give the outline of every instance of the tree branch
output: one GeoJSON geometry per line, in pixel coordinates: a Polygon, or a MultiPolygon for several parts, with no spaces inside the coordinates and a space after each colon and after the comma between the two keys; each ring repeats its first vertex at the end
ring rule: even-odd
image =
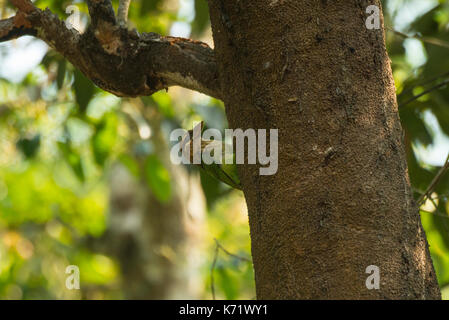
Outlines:
{"type": "Polygon", "coordinates": [[[20,11],[26,13],[30,13],[36,10],[35,6],[33,5],[31,1],[27,0],[11,0],[11,3],[20,11]]]}
{"type": "Polygon", "coordinates": [[[118,22],[121,27],[126,27],[127,25],[128,16],[128,12],[131,0],[120,0],[119,3],[117,14],[117,18],[118,22]]]}
{"type": "Polygon", "coordinates": [[[28,0],[14,0],[13,3],[19,10],[15,17],[0,21],[0,42],[17,38],[24,35],[32,35],[43,40],[52,48],[59,52],[69,61],[78,68],[99,87],[118,96],[127,97],[146,96],[171,86],[180,86],[206,94],[221,99],[221,90],[218,78],[218,69],[215,59],[214,51],[206,44],[188,39],[161,36],[154,33],[147,33],[139,34],[136,30],[131,31],[118,27],[110,0],[89,0],[88,5],[92,23],[84,34],[79,34],[75,29],[68,29],[62,21],[48,9],[43,11],[37,8],[28,0]]]}
{"type": "Polygon", "coordinates": [[[36,37],[37,31],[30,26],[25,25],[20,25],[19,20],[21,15],[15,15],[17,16],[4,20],[0,20],[0,42],[12,40],[25,35],[32,35],[36,37]]]}

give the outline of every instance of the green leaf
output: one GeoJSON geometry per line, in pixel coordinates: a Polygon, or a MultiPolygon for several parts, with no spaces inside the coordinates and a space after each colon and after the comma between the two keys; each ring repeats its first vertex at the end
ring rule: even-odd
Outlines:
{"type": "Polygon", "coordinates": [[[92,82],[81,73],[77,68],[74,73],[74,83],[75,97],[79,107],[80,112],[84,114],[86,110],[88,105],[94,94],[95,88],[92,82]]]}
{"type": "Polygon", "coordinates": [[[64,143],[59,141],[58,145],[59,149],[67,162],[72,169],[75,174],[81,182],[85,182],[85,177],[84,168],[82,163],[82,159],[79,153],[71,147],[70,142],[64,143]]]}
{"type": "Polygon", "coordinates": [[[165,92],[157,92],[150,97],[154,102],[157,106],[158,110],[167,118],[172,118],[175,116],[175,112],[173,107],[173,103],[170,96],[165,92]]]}
{"type": "Polygon", "coordinates": [[[423,120],[423,118],[420,112],[414,108],[407,106],[399,109],[401,121],[403,125],[413,142],[417,141],[425,146],[430,145],[433,141],[432,137],[423,120]]]}
{"type": "Polygon", "coordinates": [[[195,0],[195,18],[193,22],[192,23],[192,31],[193,35],[198,35],[202,33],[206,28],[208,26],[209,20],[209,12],[208,5],[206,0],[195,0]]]}
{"type": "Polygon", "coordinates": [[[114,113],[109,113],[104,116],[100,122],[96,127],[96,131],[92,138],[91,143],[94,155],[95,160],[98,165],[103,166],[111,151],[115,145],[117,140],[117,135],[118,119],[114,113]]]}
{"type": "Polygon", "coordinates": [[[221,267],[217,269],[219,277],[218,276],[218,281],[220,286],[223,290],[227,299],[229,300],[233,300],[237,298],[239,293],[238,283],[237,282],[235,278],[231,276],[225,267],[221,267]]]}
{"type": "Polygon", "coordinates": [[[158,159],[156,155],[150,155],[147,159],[145,165],[145,177],[148,185],[151,190],[156,198],[162,203],[167,203],[171,198],[171,189],[170,174],[168,170],[164,166],[160,160],[158,159]]]}
{"type": "Polygon", "coordinates": [[[220,165],[213,163],[209,165],[202,164],[202,167],[208,174],[214,177],[224,183],[236,189],[240,190],[242,189],[238,175],[237,168],[235,164],[224,164],[220,165]]]}
{"type": "Polygon", "coordinates": [[[212,209],[216,202],[229,194],[233,189],[222,183],[216,178],[209,174],[204,170],[200,170],[200,175],[202,187],[204,193],[206,197],[207,205],[209,209],[212,209]]]}
{"type": "Polygon", "coordinates": [[[40,134],[38,134],[31,138],[22,138],[17,141],[16,145],[19,150],[25,155],[25,157],[29,159],[35,157],[39,149],[40,145],[40,134]]]}
{"type": "Polygon", "coordinates": [[[119,161],[127,168],[130,173],[136,177],[139,177],[139,172],[140,172],[138,164],[134,158],[127,154],[123,154],[118,157],[119,161]]]}
{"type": "Polygon", "coordinates": [[[143,0],[141,1],[140,14],[142,17],[147,15],[152,12],[156,11],[159,5],[161,4],[162,0],[153,0],[151,1],[147,0],[143,0]]]}
{"type": "Polygon", "coordinates": [[[57,79],[57,85],[58,89],[61,89],[64,83],[65,76],[66,72],[66,60],[62,59],[58,64],[57,79]]]}

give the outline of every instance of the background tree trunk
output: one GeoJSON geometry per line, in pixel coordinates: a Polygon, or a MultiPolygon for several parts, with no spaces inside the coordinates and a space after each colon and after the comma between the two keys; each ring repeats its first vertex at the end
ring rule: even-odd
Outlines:
{"type": "Polygon", "coordinates": [[[258,166],[240,166],[240,173],[249,210],[251,234],[257,293],[258,299],[300,299],[309,298],[350,299],[438,299],[440,295],[420,218],[410,188],[390,62],[385,48],[384,29],[368,30],[365,26],[367,6],[375,4],[380,7],[380,1],[346,0],[331,1],[285,0],[262,1],[210,0],[209,5],[222,90],[230,126],[234,128],[279,128],[279,170],[275,176],[259,176],[258,166]],[[380,290],[368,290],[365,284],[368,275],[364,272],[370,264],[380,267],[380,290]]]}
{"type": "Polygon", "coordinates": [[[161,204],[152,193],[144,179],[138,179],[120,164],[115,165],[110,174],[110,221],[107,233],[103,241],[107,251],[119,261],[122,273],[122,286],[126,299],[200,299],[203,288],[197,284],[202,284],[201,271],[201,247],[205,215],[205,200],[202,191],[199,176],[190,176],[183,167],[173,166],[169,158],[169,149],[160,130],[160,124],[154,119],[146,119],[151,122],[152,138],[158,156],[171,173],[172,189],[170,203],[161,204]]]}

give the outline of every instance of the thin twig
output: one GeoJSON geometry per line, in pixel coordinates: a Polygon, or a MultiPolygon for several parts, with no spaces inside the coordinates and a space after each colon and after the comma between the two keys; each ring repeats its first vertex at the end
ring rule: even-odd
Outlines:
{"type": "MultiPolygon", "coordinates": [[[[442,47],[447,48],[449,49],[449,43],[446,42],[435,38],[427,37],[423,37],[416,35],[408,35],[404,33],[387,26],[386,29],[391,32],[404,38],[413,39],[419,40],[426,43],[442,47]]],[[[415,96],[403,103],[398,106],[401,107],[406,105],[431,92],[440,88],[443,87],[449,83],[449,79],[445,80],[439,84],[415,96]]],[[[430,81],[431,82],[435,81],[437,79],[430,81]]]]}
{"type": "Polygon", "coordinates": [[[391,32],[404,38],[413,39],[419,40],[426,43],[442,47],[447,48],[449,49],[449,43],[446,42],[436,38],[428,37],[424,37],[416,35],[408,35],[404,33],[387,26],[386,29],[391,32]]]}
{"type": "Polygon", "coordinates": [[[236,259],[252,263],[252,260],[245,257],[244,257],[231,253],[227,250],[219,243],[217,239],[214,239],[218,248],[222,250],[223,252],[232,257],[236,259]]]}
{"type": "Polygon", "coordinates": [[[412,93],[415,88],[425,86],[434,82],[442,78],[447,79],[449,75],[449,71],[446,72],[438,76],[433,77],[429,79],[427,79],[420,83],[417,82],[413,84],[411,84],[409,88],[404,88],[404,90],[398,95],[398,99],[399,98],[409,93],[412,93]]]}
{"type": "Polygon", "coordinates": [[[211,280],[211,288],[212,296],[213,300],[216,300],[215,290],[214,277],[214,272],[218,258],[219,252],[219,250],[222,250],[227,255],[239,260],[247,262],[252,263],[252,260],[232,253],[230,252],[222,246],[216,238],[214,238],[214,240],[216,244],[215,249],[214,256],[211,268],[211,272],[210,276],[211,280]]]}
{"type": "Polygon", "coordinates": [[[219,246],[217,245],[216,244],[215,250],[213,262],[211,268],[211,273],[210,277],[211,279],[211,288],[212,296],[213,300],[216,300],[215,292],[214,277],[214,271],[218,257],[219,250],[219,246]]]}
{"type": "Polygon", "coordinates": [[[424,194],[418,199],[418,204],[420,207],[423,203],[425,199],[429,198],[429,197],[433,192],[435,188],[438,184],[443,176],[449,168],[449,153],[444,164],[444,165],[440,170],[436,176],[434,178],[424,194]]]}
{"type": "Polygon", "coordinates": [[[405,102],[400,104],[399,103],[399,107],[403,107],[408,104],[420,98],[421,97],[441,88],[449,84],[449,79],[447,79],[437,85],[434,86],[411,98],[405,102]]]}
{"type": "Polygon", "coordinates": [[[435,199],[436,200],[441,199],[445,199],[449,198],[449,195],[447,194],[439,194],[433,197],[431,197],[431,199],[435,199]]]}

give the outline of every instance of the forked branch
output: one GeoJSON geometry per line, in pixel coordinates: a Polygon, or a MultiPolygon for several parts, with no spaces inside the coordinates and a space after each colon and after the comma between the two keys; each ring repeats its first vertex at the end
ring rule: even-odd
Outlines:
{"type": "Polygon", "coordinates": [[[118,26],[110,0],[87,0],[92,23],[84,34],[80,34],[74,29],[68,29],[64,23],[48,9],[42,10],[35,7],[30,0],[11,0],[18,9],[16,16],[0,21],[0,42],[11,40],[26,35],[31,35],[43,40],[51,47],[60,53],[79,69],[99,87],[118,96],[131,97],[150,95],[157,91],[173,86],[180,86],[206,94],[221,99],[221,91],[218,79],[218,70],[215,58],[214,52],[207,44],[189,39],[162,36],[154,33],[144,33],[140,34],[135,30],[130,31],[118,26]]]}

